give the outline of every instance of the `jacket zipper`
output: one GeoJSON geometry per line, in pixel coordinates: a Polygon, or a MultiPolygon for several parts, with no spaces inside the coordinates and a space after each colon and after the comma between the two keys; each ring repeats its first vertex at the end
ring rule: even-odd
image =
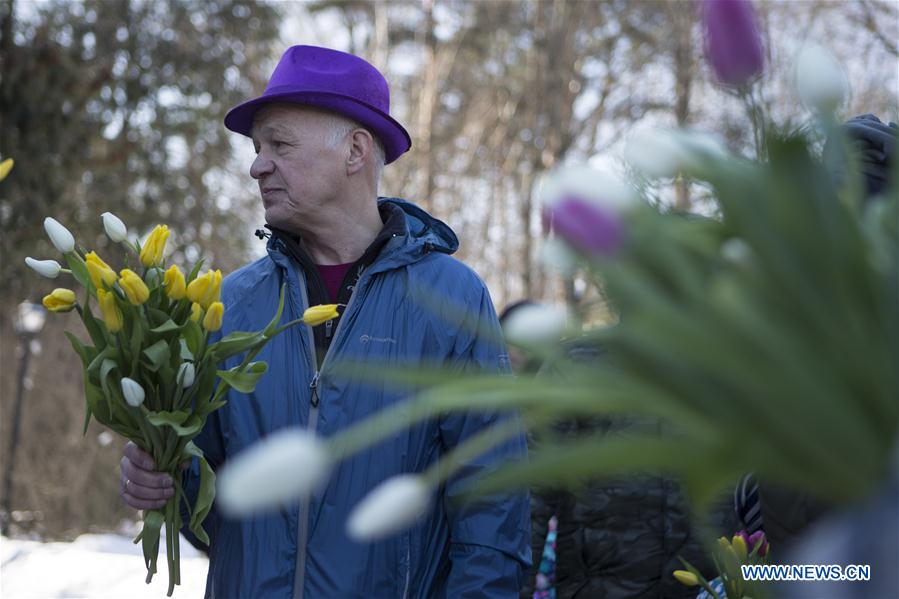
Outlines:
{"type": "MultiPolygon", "coordinates": [[[[358,282],[352,294],[334,332],[334,339],[325,354],[321,366],[318,365],[314,339],[314,334],[310,336],[311,341],[309,354],[314,373],[309,385],[310,391],[310,412],[307,430],[312,434],[316,434],[320,398],[318,387],[321,372],[331,353],[331,348],[335,346],[340,331],[354,301],[357,296],[358,282]]],[[[293,599],[303,599],[304,593],[305,565],[307,549],[308,533],[309,498],[301,504],[298,526],[298,546],[293,595],[293,599]]],[[[299,278],[302,303],[304,311],[308,306],[308,298],[304,273],[300,272],[299,278]]],[[[333,321],[326,321],[326,337],[330,334],[333,321]]]]}
{"type": "Polygon", "coordinates": [[[402,596],[402,599],[408,599],[409,595],[410,582],[411,574],[411,539],[407,538],[406,555],[406,569],[405,584],[402,596]]]}

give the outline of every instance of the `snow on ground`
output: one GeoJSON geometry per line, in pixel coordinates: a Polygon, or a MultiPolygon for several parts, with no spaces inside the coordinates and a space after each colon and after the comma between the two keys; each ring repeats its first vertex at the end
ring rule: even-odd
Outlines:
{"type": "MultiPolygon", "coordinates": [[[[160,552],[157,563],[157,572],[149,585],[145,583],[146,574],[141,547],[132,543],[132,537],[116,534],[86,534],[76,538],[73,542],[42,542],[6,538],[0,539],[0,596],[4,599],[36,599],[69,598],[113,599],[166,598],[168,578],[164,536],[160,541],[160,552]]],[[[181,585],[174,588],[173,599],[198,599],[204,596],[208,559],[194,548],[181,536],[181,585]]]]}

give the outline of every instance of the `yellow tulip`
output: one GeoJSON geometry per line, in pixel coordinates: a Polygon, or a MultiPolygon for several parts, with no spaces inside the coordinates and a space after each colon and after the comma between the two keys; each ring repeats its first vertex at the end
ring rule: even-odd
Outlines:
{"type": "Polygon", "coordinates": [[[134,272],[128,269],[124,269],[120,271],[121,277],[118,282],[128,299],[132,305],[140,305],[147,301],[150,293],[148,287],[140,277],[134,272]]]}
{"type": "Polygon", "coordinates": [[[171,300],[179,300],[185,297],[186,291],[186,286],[185,277],[177,265],[173,265],[165,271],[164,282],[166,293],[171,300]]]}
{"type": "Polygon", "coordinates": [[[66,312],[72,310],[76,304],[76,298],[75,293],[71,290],[63,288],[56,288],[48,295],[44,296],[42,302],[45,308],[53,312],[66,312]]]}
{"type": "Polygon", "coordinates": [[[117,279],[117,275],[96,253],[92,251],[85,256],[86,265],[91,281],[97,290],[105,289],[101,283],[105,283],[107,287],[111,287],[117,279]]]}
{"type": "Polygon", "coordinates": [[[14,165],[14,160],[10,158],[0,162],[0,181],[4,180],[12,169],[14,165]]]}
{"type": "Polygon", "coordinates": [[[215,271],[209,270],[206,273],[195,278],[187,287],[186,293],[189,300],[200,304],[204,309],[208,309],[212,303],[220,300],[220,293],[222,277],[220,269],[215,271]]]}
{"type": "Polygon", "coordinates": [[[740,562],[745,562],[747,558],[748,554],[748,548],[745,540],[742,536],[734,535],[732,541],[732,546],[734,551],[740,562]]]}
{"type": "Polygon", "coordinates": [[[212,303],[209,307],[203,319],[203,328],[211,332],[217,331],[221,328],[224,310],[224,307],[222,303],[217,301],[212,303]]]}
{"type": "Polygon", "coordinates": [[[162,263],[165,247],[170,233],[167,225],[157,225],[153,230],[147,239],[140,253],[140,259],[142,264],[148,268],[162,263]]]}
{"type": "Polygon", "coordinates": [[[698,578],[694,573],[684,570],[673,570],[673,575],[678,581],[687,586],[695,586],[701,583],[698,578]]]}
{"type": "Polygon", "coordinates": [[[186,291],[186,295],[189,300],[195,304],[199,303],[200,299],[203,295],[208,286],[209,288],[212,271],[208,271],[205,274],[198,276],[187,285],[186,291]]]}
{"type": "Polygon", "coordinates": [[[103,320],[107,328],[110,333],[117,333],[122,329],[123,323],[123,315],[116,301],[114,292],[109,292],[98,288],[97,291],[98,302],[103,320]]]}
{"type": "Polygon", "coordinates": [[[305,310],[302,318],[305,323],[312,326],[316,326],[333,319],[339,316],[337,304],[325,304],[311,307],[305,310]]]}
{"type": "Polygon", "coordinates": [[[191,307],[191,312],[190,319],[194,322],[198,322],[202,319],[203,315],[203,311],[202,307],[197,303],[193,303],[191,307]]]}

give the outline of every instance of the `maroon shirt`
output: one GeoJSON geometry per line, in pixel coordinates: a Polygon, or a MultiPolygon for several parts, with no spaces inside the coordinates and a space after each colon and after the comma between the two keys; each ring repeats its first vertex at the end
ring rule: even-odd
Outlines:
{"type": "Polygon", "coordinates": [[[345,263],[347,264],[329,265],[316,265],[328,293],[331,303],[337,303],[337,300],[341,285],[347,273],[355,263],[345,263]]]}

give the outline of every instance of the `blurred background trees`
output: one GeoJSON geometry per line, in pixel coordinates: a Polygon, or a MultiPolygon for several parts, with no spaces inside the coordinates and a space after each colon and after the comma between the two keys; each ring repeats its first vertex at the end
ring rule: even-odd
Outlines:
{"type": "MultiPolygon", "coordinates": [[[[23,257],[56,258],[42,231],[42,219],[51,214],[77,233],[80,242],[104,253],[100,213],[111,210],[142,235],[159,221],[176,228],[176,251],[193,259],[200,251],[226,272],[263,252],[252,231],[262,223],[255,187],[249,178],[250,144],[225,130],[221,121],[228,108],[259,92],[284,48],[297,43],[327,45],[359,54],[380,68],[391,82],[392,110],[413,136],[413,150],[385,171],[381,195],[398,195],[416,201],[452,226],[461,238],[460,256],[487,281],[498,308],[521,297],[566,302],[585,313],[597,299],[577,272],[562,276],[539,260],[546,241],[535,190],[546,170],[568,161],[588,160],[604,170],[621,171],[620,155],[633,127],[686,125],[718,132],[733,150],[752,156],[752,143],[738,100],[715,84],[696,50],[703,46],[692,1],[566,0],[502,1],[425,0],[288,2],[136,0],[43,2],[0,0],[0,156],[16,158],[16,168],[0,186],[0,303],[0,391],[5,453],[19,342],[10,325],[16,304],[25,299],[36,301],[56,285],[25,270],[23,257]]],[[[40,337],[44,351],[32,361],[14,482],[13,509],[43,514],[42,528],[55,537],[93,525],[111,526],[128,514],[117,498],[118,441],[103,446],[94,427],[81,439],[83,410],[78,363],[61,334],[65,327],[79,334],[77,318],[54,317],[40,337]]],[[[809,117],[793,91],[793,57],[805,39],[826,44],[845,65],[853,92],[844,116],[869,112],[897,121],[897,48],[899,13],[895,3],[860,0],[856,2],[757,2],[768,42],[763,104],[776,120],[804,125],[809,117]]],[[[677,179],[652,190],[661,201],[682,210],[714,212],[700,187],[677,179]]]]}

